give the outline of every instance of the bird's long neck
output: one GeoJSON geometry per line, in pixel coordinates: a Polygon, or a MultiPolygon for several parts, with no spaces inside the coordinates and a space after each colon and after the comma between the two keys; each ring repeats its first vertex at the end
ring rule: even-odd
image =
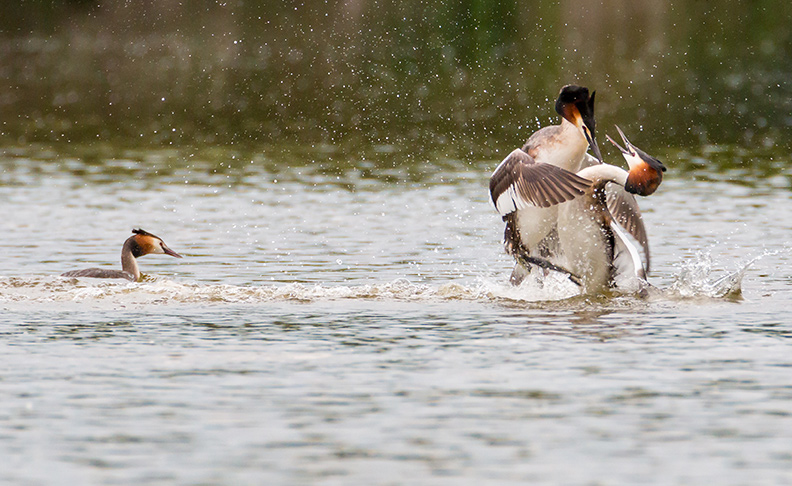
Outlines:
{"type": "Polygon", "coordinates": [[[134,277],[134,281],[140,281],[141,276],[135,255],[134,256],[134,251],[138,244],[134,241],[134,237],[127,239],[123,246],[121,258],[122,266],[122,270],[130,274],[134,277]]]}
{"type": "Polygon", "coordinates": [[[580,128],[565,118],[563,118],[560,126],[564,138],[568,140],[568,143],[574,143],[579,150],[581,147],[584,152],[588,146],[588,143],[580,128]]]}
{"type": "Polygon", "coordinates": [[[562,117],[561,125],[555,125],[543,128],[532,135],[522,149],[538,162],[545,163],[573,172],[580,170],[588,145],[586,139],[575,125],[562,117]]]}
{"type": "Polygon", "coordinates": [[[609,181],[623,186],[627,183],[628,172],[618,167],[608,164],[603,163],[584,168],[577,173],[577,175],[593,182],[592,188],[595,189],[602,186],[609,181]]]}
{"type": "Polygon", "coordinates": [[[581,163],[585,155],[588,148],[588,142],[578,127],[564,118],[562,118],[560,139],[563,141],[560,145],[556,155],[562,159],[566,159],[566,161],[553,164],[574,172],[580,169],[581,163]]]}

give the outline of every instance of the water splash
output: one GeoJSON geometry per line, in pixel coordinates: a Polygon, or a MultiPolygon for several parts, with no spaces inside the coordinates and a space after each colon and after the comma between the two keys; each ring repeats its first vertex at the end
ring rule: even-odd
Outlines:
{"type": "Polygon", "coordinates": [[[181,303],[209,304],[218,303],[260,303],[276,301],[309,302],[342,300],[431,301],[534,302],[563,300],[579,294],[577,287],[561,275],[547,277],[542,280],[527,279],[519,286],[514,286],[504,279],[479,277],[475,282],[464,281],[435,284],[415,283],[403,278],[389,282],[360,285],[329,285],[296,283],[276,285],[243,286],[222,284],[185,283],[162,278],[157,278],[142,282],[128,282],[121,280],[74,279],[57,277],[0,277],[0,303],[91,303],[115,305],[135,305],[181,303]]]}
{"type": "MultiPolygon", "coordinates": [[[[421,302],[464,301],[525,305],[529,304],[566,301],[580,296],[580,289],[564,275],[553,272],[545,275],[535,272],[526,277],[519,286],[512,285],[502,276],[479,277],[472,284],[469,280],[435,284],[415,283],[403,278],[389,282],[359,285],[329,285],[296,283],[276,285],[257,285],[245,286],[222,284],[185,283],[162,278],[154,278],[138,283],[115,280],[78,279],[57,277],[0,277],[0,303],[10,304],[43,303],[91,303],[114,306],[137,305],[190,304],[290,302],[308,302],[346,300],[368,300],[421,302]]],[[[768,251],[741,264],[737,270],[713,278],[715,264],[710,253],[700,253],[693,260],[683,263],[680,271],[668,289],[658,289],[643,281],[621,282],[615,292],[603,297],[653,295],[663,298],[713,298],[737,300],[741,297],[743,279],[748,269],[762,258],[780,253],[768,251]]]]}
{"type": "Polygon", "coordinates": [[[581,289],[565,275],[557,272],[550,272],[545,276],[541,271],[528,273],[519,285],[513,285],[505,279],[501,279],[494,281],[482,281],[481,286],[488,299],[517,303],[525,303],[555,301],[564,300],[578,296],[581,289]]]}
{"type": "Polygon", "coordinates": [[[742,295],[742,281],[748,269],[754,264],[764,257],[776,255],[780,251],[765,251],[764,253],[743,263],[735,270],[717,277],[712,276],[715,266],[712,256],[709,252],[699,252],[694,259],[683,263],[680,271],[666,293],[684,298],[706,297],[739,300],[742,295]]]}

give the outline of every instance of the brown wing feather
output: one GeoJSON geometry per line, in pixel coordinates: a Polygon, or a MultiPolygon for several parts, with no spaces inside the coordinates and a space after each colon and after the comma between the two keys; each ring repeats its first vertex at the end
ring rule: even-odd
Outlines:
{"type": "Polygon", "coordinates": [[[538,163],[528,154],[520,149],[516,149],[500,164],[493,174],[490,180],[490,194],[493,202],[500,213],[504,216],[521,208],[528,204],[540,207],[549,207],[575,198],[585,193],[591,185],[591,181],[580,177],[573,173],[549,164],[538,163]]]}

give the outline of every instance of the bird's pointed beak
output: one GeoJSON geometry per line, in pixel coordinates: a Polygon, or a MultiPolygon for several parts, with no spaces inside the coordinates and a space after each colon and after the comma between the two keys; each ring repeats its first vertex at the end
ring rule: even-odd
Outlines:
{"type": "Polygon", "coordinates": [[[178,258],[183,258],[181,255],[171,249],[163,242],[161,246],[164,253],[171,256],[178,258]]]}
{"type": "Polygon", "coordinates": [[[616,125],[614,125],[623,141],[627,150],[631,153],[635,154],[635,148],[627,138],[626,136],[620,128],[616,125]]]}
{"type": "Polygon", "coordinates": [[[602,163],[602,156],[596,140],[596,134],[595,130],[596,124],[594,114],[594,101],[596,92],[593,92],[586,102],[580,102],[576,104],[583,123],[581,127],[591,150],[596,158],[602,163]]]}
{"type": "Polygon", "coordinates": [[[619,149],[631,169],[643,164],[643,160],[636,151],[634,146],[629,141],[619,127],[615,126],[625,145],[625,147],[623,147],[610,137],[606,135],[607,138],[613,145],[619,149]]]}
{"type": "Polygon", "coordinates": [[[626,137],[620,128],[616,124],[615,126],[624,143],[627,148],[625,148],[620,145],[608,135],[606,135],[606,138],[625,155],[630,155],[634,156],[636,155],[632,145],[626,137]]]}
{"type": "Polygon", "coordinates": [[[588,125],[584,123],[583,131],[588,143],[590,148],[597,159],[602,163],[602,156],[595,137],[594,132],[588,125]]]}
{"type": "Polygon", "coordinates": [[[624,189],[631,193],[646,196],[653,194],[661,183],[663,178],[663,174],[666,170],[665,166],[657,159],[647,154],[630,143],[620,128],[615,126],[626,147],[622,147],[610,137],[606,138],[621,151],[630,168],[629,174],[624,189]]]}
{"type": "Polygon", "coordinates": [[[615,126],[625,145],[625,147],[621,146],[610,137],[606,136],[608,140],[621,151],[625,159],[631,167],[638,166],[642,164],[648,164],[655,170],[661,172],[666,172],[666,167],[659,160],[653,157],[632,144],[627,138],[621,129],[615,125],[615,126]]]}

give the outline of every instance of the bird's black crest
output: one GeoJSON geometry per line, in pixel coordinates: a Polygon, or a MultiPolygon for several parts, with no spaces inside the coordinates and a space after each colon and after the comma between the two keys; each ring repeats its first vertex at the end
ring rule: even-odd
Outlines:
{"type": "Polygon", "coordinates": [[[138,228],[132,230],[132,233],[143,236],[147,236],[159,239],[162,240],[159,237],[142,229],[138,228]]]}
{"type": "Polygon", "coordinates": [[[588,101],[589,97],[589,92],[588,88],[575,85],[567,85],[562,88],[558,97],[558,103],[574,103],[582,101],[588,101]]]}

